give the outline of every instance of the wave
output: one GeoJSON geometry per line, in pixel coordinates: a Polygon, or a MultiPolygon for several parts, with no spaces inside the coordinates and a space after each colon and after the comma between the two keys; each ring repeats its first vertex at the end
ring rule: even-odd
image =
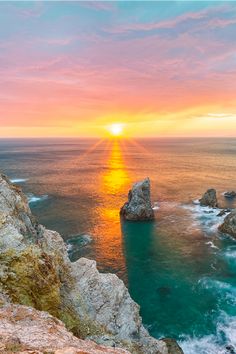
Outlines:
{"type": "Polygon", "coordinates": [[[152,209],[155,210],[159,210],[160,208],[160,206],[158,202],[154,202],[152,209]]]}
{"type": "Polygon", "coordinates": [[[234,292],[236,295],[236,288],[230,284],[229,283],[214,279],[213,279],[206,277],[202,277],[198,282],[201,286],[207,289],[214,289],[218,291],[222,291],[222,290],[234,292]]]}
{"type": "Polygon", "coordinates": [[[212,248],[217,249],[219,249],[219,247],[215,246],[213,242],[211,241],[207,242],[206,241],[206,245],[208,245],[212,248]]]}
{"type": "Polygon", "coordinates": [[[44,194],[46,195],[37,196],[31,193],[30,193],[27,195],[28,201],[31,205],[31,203],[35,203],[43,201],[47,199],[48,197],[48,195],[44,194]]]}
{"type": "Polygon", "coordinates": [[[27,181],[29,179],[25,178],[14,178],[9,180],[13,183],[23,183],[27,181]]]}
{"type": "Polygon", "coordinates": [[[217,232],[218,226],[223,223],[222,222],[227,214],[226,212],[225,215],[219,216],[219,214],[222,209],[217,208],[213,208],[206,206],[201,206],[199,202],[195,201],[194,200],[193,204],[182,205],[182,209],[183,208],[190,211],[194,220],[197,221],[198,225],[202,228],[208,233],[213,233],[217,232]]]}
{"type": "Polygon", "coordinates": [[[179,343],[185,354],[236,354],[236,317],[228,315],[222,311],[217,320],[216,327],[216,333],[212,335],[207,335],[203,337],[197,338],[199,337],[190,338],[192,337],[186,337],[179,341],[179,343]]]}

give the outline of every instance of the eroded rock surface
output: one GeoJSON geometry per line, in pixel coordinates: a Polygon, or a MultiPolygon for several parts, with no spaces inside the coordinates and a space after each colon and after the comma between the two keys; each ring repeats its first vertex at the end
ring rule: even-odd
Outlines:
{"type": "Polygon", "coordinates": [[[217,199],[216,190],[214,189],[208,189],[203,195],[201,199],[199,201],[201,206],[205,206],[214,207],[212,208],[218,207],[218,203],[217,199]]]}
{"type": "Polygon", "coordinates": [[[223,224],[222,223],[219,227],[219,230],[224,233],[228,234],[236,238],[236,209],[229,214],[225,217],[223,224]]]}
{"type": "Polygon", "coordinates": [[[128,196],[128,200],[120,210],[120,215],[125,218],[123,219],[136,221],[141,220],[150,220],[154,219],[154,212],[152,208],[151,202],[150,191],[150,180],[151,179],[147,178],[142,181],[135,183],[132,188],[129,192],[128,196]]]}
{"type": "MultiPolygon", "coordinates": [[[[153,339],[143,327],[139,311],[139,307],[131,298],[125,285],[116,275],[99,273],[95,262],[82,258],[73,264],[69,260],[65,244],[62,238],[57,232],[48,230],[38,224],[32,215],[25,197],[19,188],[11,184],[7,178],[0,175],[0,295],[6,301],[33,307],[41,311],[46,311],[59,319],[65,324],[67,329],[71,331],[78,337],[83,339],[90,338],[98,343],[126,349],[132,353],[159,354],[172,354],[164,341],[153,339]]],[[[150,200],[150,183],[148,179],[137,188],[140,192],[138,199],[144,199],[148,212],[140,215],[152,216],[150,200]]]]}
{"type": "Polygon", "coordinates": [[[65,328],[64,324],[60,321],[46,312],[38,311],[32,308],[20,305],[7,304],[0,309],[0,352],[5,353],[31,353],[43,354],[47,353],[54,354],[80,354],[100,354],[104,353],[113,354],[128,354],[128,351],[118,348],[116,349],[98,345],[89,340],[82,340],[77,338],[65,328]]]}

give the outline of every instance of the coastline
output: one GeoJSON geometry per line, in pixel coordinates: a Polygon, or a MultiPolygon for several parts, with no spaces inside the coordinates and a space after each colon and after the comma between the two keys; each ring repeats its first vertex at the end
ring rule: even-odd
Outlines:
{"type": "Polygon", "coordinates": [[[149,336],[147,330],[143,327],[139,313],[139,307],[131,298],[123,282],[115,274],[102,274],[98,272],[95,262],[81,257],[78,261],[71,263],[63,240],[57,232],[48,230],[38,223],[29,208],[27,200],[19,187],[11,183],[6,176],[1,175],[0,180],[1,216],[0,225],[1,247],[1,271],[0,286],[2,301],[2,306],[7,306],[11,302],[33,307],[39,310],[46,311],[63,321],[67,328],[80,338],[93,340],[100,345],[106,345],[125,349],[133,353],[153,353],[168,354],[176,353],[177,343],[173,353],[172,349],[174,341],[167,345],[164,340],[157,340],[149,336]]]}

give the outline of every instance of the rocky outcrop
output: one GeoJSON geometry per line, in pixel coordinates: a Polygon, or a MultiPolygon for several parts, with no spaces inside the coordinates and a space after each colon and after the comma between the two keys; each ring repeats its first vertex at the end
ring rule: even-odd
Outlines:
{"type": "Polygon", "coordinates": [[[164,338],[163,340],[166,344],[168,348],[169,351],[174,354],[183,354],[183,352],[179,345],[176,342],[176,341],[171,338],[164,338]]]}
{"type": "Polygon", "coordinates": [[[141,220],[150,220],[154,219],[154,212],[152,208],[150,196],[150,180],[151,179],[147,178],[142,181],[135,183],[132,188],[129,192],[128,196],[128,200],[120,210],[120,214],[124,219],[136,221],[141,220]]]}
{"type": "Polygon", "coordinates": [[[125,350],[105,347],[106,346],[100,346],[89,340],[82,340],[77,338],[65,328],[64,324],[60,321],[46,312],[38,311],[32,308],[20,305],[7,304],[0,308],[0,353],[32,353],[43,354],[47,353],[54,354],[77,354],[81,353],[92,354],[101,354],[105,353],[110,354],[127,354],[131,352],[125,350]]]}
{"type": "Polygon", "coordinates": [[[205,206],[214,207],[212,208],[218,207],[218,203],[216,194],[216,190],[214,189],[208,189],[203,195],[201,199],[199,201],[201,206],[205,206]]]}
{"type": "Polygon", "coordinates": [[[236,210],[233,210],[232,212],[225,217],[223,224],[222,223],[219,227],[219,230],[224,233],[228,234],[236,238],[236,210]]]}
{"type": "Polygon", "coordinates": [[[231,191],[229,192],[225,192],[224,195],[225,198],[231,199],[235,197],[236,197],[236,192],[235,191],[231,191]]]}
{"type": "Polygon", "coordinates": [[[82,258],[71,264],[63,239],[57,232],[48,230],[37,223],[28,206],[27,201],[19,188],[11,184],[6,177],[0,175],[0,293],[4,301],[33,307],[38,310],[48,312],[62,321],[68,330],[72,331],[77,337],[84,339],[90,338],[100,344],[126,349],[132,353],[159,354],[165,354],[172,353],[168,348],[165,342],[151,337],[143,326],[139,312],[139,307],[131,298],[124,284],[116,275],[99,273],[95,262],[82,258]]]}
{"type": "Polygon", "coordinates": [[[223,209],[216,215],[219,217],[226,215],[227,213],[231,212],[231,209],[229,208],[225,209],[223,209]]]}

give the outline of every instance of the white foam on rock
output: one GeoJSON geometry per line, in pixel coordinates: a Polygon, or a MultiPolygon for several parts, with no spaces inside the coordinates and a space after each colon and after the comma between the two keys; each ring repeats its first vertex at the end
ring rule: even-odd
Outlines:
{"type": "Polygon", "coordinates": [[[48,197],[48,195],[44,194],[46,195],[37,196],[31,193],[27,195],[28,201],[30,204],[33,203],[40,202],[46,200],[48,197]]]}
{"type": "Polygon", "coordinates": [[[208,233],[213,233],[217,232],[219,225],[223,223],[225,216],[229,213],[225,213],[225,214],[221,216],[218,216],[218,215],[222,209],[209,207],[210,206],[202,206],[194,200],[193,204],[186,204],[182,205],[182,209],[183,208],[190,211],[192,215],[192,217],[198,224],[202,229],[208,233]]]}
{"type": "Polygon", "coordinates": [[[152,209],[155,210],[159,210],[160,208],[159,203],[158,202],[154,202],[152,209]]]}

